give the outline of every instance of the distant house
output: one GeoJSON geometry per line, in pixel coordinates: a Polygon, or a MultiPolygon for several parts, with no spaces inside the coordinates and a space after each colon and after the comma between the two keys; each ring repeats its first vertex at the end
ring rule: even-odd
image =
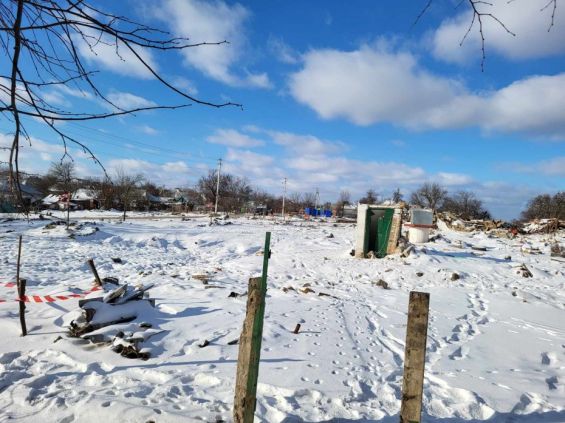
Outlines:
{"type": "Polygon", "coordinates": [[[342,216],[343,217],[355,219],[357,218],[357,204],[353,204],[349,205],[346,205],[343,207],[342,216]]]}
{"type": "MultiPolygon", "coordinates": [[[[0,212],[13,212],[18,210],[18,202],[15,197],[8,180],[2,180],[0,183],[0,212]]],[[[36,188],[25,184],[21,184],[22,198],[26,206],[33,206],[41,201],[41,194],[36,188]]]]}
{"type": "Polygon", "coordinates": [[[72,196],[71,201],[76,204],[78,209],[90,210],[100,208],[99,194],[96,190],[84,188],[79,188],[72,196]]]}
{"type": "MultiPolygon", "coordinates": [[[[100,204],[98,192],[95,190],[84,188],[80,188],[72,194],[69,204],[70,209],[75,210],[90,210],[99,208],[100,204]]],[[[55,210],[66,210],[68,201],[66,193],[59,193],[53,192],[42,199],[41,203],[44,208],[55,210]]]]}
{"type": "MultiPolygon", "coordinates": [[[[42,199],[41,203],[42,207],[47,209],[54,210],[67,210],[67,199],[64,194],[58,195],[60,194],[50,194],[42,199]]],[[[69,203],[69,207],[71,210],[75,210],[79,207],[77,204],[71,201],[69,203]]]]}

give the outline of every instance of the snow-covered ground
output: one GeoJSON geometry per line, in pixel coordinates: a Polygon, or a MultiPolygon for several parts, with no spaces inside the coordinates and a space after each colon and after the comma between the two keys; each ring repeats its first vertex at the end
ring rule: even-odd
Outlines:
{"type": "Polygon", "coordinates": [[[359,260],[348,255],[353,246],[354,226],[315,222],[294,222],[284,225],[262,220],[235,219],[231,225],[209,227],[207,218],[175,219],[134,219],[125,223],[105,219],[97,211],[95,224],[86,224],[71,238],[63,226],[45,230],[46,220],[0,222],[0,302],[1,340],[0,345],[0,421],[51,422],[171,422],[231,420],[238,346],[227,344],[240,336],[247,297],[228,298],[230,292],[245,293],[249,277],[260,275],[265,231],[272,231],[272,249],[256,412],[258,422],[333,421],[398,421],[408,294],[412,290],[431,292],[429,336],[424,391],[424,421],[452,423],[463,421],[528,422],[565,422],[565,263],[550,259],[547,234],[512,240],[444,231],[440,240],[419,247],[406,260],[394,255],[381,260],[359,260]],[[123,358],[105,346],[95,346],[66,336],[63,324],[78,306],[78,298],[58,299],[88,290],[93,279],[85,260],[93,257],[101,276],[117,276],[121,282],[155,284],[150,294],[158,303],[150,319],[165,331],[147,341],[153,357],[146,361],[123,358]],[[27,304],[28,337],[21,337],[15,289],[9,282],[15,279],[17,235],[23,234],[21,277],[27,279],[27,294],[57,299],[56,301],[27,304]],[[540,248],[542,255],[526,254],[522,249],[524,242],[540,248]],[[516,270],[524,262],[534,276],[524,279],[516,270]],[[209,273],[208,286],[191,276],[209,273]],[[387,290],[373,284],[382,279],[390,286],[387,290]],[[488,248],[485,253],[472,250],[470,245],[488,248]],[[300,293],[305,284],[316,292],[300,293]],[[292,332],[298,322],[302,327],[299,335],[292,332]],[[197,346],[205,339],[211,343],[203,349],[197,346]],[[122,258],[122,264],[113,263],[112,257],[122,258]],[[451,280],[455,271],[461,279],[451,280]]]}

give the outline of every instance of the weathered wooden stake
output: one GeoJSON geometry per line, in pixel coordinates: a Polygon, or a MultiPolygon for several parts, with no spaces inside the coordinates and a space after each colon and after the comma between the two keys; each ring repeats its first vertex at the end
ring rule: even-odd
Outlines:
{"type": "Polygon", "coordinates": [[[300,330],[301,326],[301,324],[297,324],[293,332],[294,334],[298,334],[300,330]]]}
{"type": "Polygon", "coordinates": [[[268,261],[270,257],[270,232],[266,232],[262,276],[258,278],[253,278],[249,280],[246,316],[240,338],[233,415],[234,423],[253,423],[256,403],[256,395],[262,337],[267,281],[268,261]]]}
{"type": "Polygon", "coordinates": [[[16,284],[17,284],[19,280],[20,270],[21,250],[22,244],[22,235],[19,236],[18,249],[17,260],[16,279],[16,284]]]}
{"type": "Polygon", "coordinates": [[[89,259],[87,262],[95,278],[95,281],[96,285],[100,286],[104,285],[103,284],[99,276],[93,260],[94,259],[89,259]]]}
{"type": "Polygon", "coordinates": [[[429,306],[429,293],[415,292],[410,292],[407,329],[406,336],[402,398],[400,416],[400,423],[420,423],[421,417],[424,372],[429,306]]]}
{"type": "Polygon", "coordinates": [[[25,301],[26,279],[18,279],[17,283],[17,287],[19,304],[19,315],[22,331],[22,336],[27,336],[27,328],[25,318],[25,308],[26,310],[25,301]]]}
{"type": "Polygon", "coordinates": [[[20,321],[22,329],[22,336],[27,336],[27,329],[25,319],[25,305],[24,301],[26,284],[26,279],[20,279],[20,266],[21,260],[22,238],[20,234],[18,242],[17,267],[16,272],[16,283],[18,295],[19,303],[19,313],[20,321]]]}

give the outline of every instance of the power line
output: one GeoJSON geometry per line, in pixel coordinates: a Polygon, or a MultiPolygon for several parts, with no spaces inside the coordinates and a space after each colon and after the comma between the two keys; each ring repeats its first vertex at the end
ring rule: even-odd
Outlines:
{"type": "MultiPolygon", "coordinates": [[[[135,144],[136,145],[150,149],[153,151],[146,151],[137,147],[137,151],[147,154],[155,154],[155,152],[163,156],[168,156],[188,162],[198,163],[205,162],[211,162],[216,160],[205,156],[195,157],[189,152],[183,152],[132,140],[127,138],[106,133],[103,131],[87,128],[97,133],[98,137],[104,136],[119,139],[127,142],[132,145],[116,144],[106,139],[95,138],[91,135],[85,135],[84,133],[71,131],[66,131],[74,135],[76,134],[84,139],[95,142],[100,142],[108,144],[114,147],[131,150],[135,144]],[[181,156],[191,156],[189,157],[178,157],[181,156]]],[[[71,123],[75,126],[83,127],[84,126],[71,123]]]]}
{"type": "MultiPolygon", "coordinates": [[[[168,152],[178,155],[179,154],[192,154],[188,152],[184,152],[172,149],[166,147],[158,146],[153,145],[139,141],[132,140],[123,136],[117,135],[101,130],[101,129],[89,127],[75,122],[70,122],[69,125],[77,127],[92,132],[96,132],[107,137],[109,137],[126,141],[132,144],[168,152]]],[[[201,160],[211,161],[215,161],[216,159],[209,157],[202,157],[201,160]]]]}

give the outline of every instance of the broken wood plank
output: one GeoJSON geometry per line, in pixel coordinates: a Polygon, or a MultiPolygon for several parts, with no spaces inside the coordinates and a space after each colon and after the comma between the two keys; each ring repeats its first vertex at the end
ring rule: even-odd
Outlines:
{"type": "Polygon", "coordinates": [[[422,401],[424,374],[429,307],[429,293],[417,292],[410,292],[405,349],[403,382],[400,418],[400,423],[420,423],[421,419],[422,401]]]}
{"type": "MultiPolygon", "coordinates": [[[[95,297],[93,298],[81,299],[78,304],[81,308],[85,305],[91,302],[103,302],[103,297],[95,297]]],[[[138,301],[146,301],[153,307],[155,307],[155,299],[153,298],[142,298],[137,300],[138,301]]],[[[109,305],[117,306],[122,304],[124,303],[109,303],[109,305]]]]}
{"type": "Polygon", "coordinates": [[[98,286],[102,286],[104,284],[103,283],[100,278],[94,263],[94,260],[92,259],[88,259],[87,262],[94,276],[96,285],[98,286]]]}
{"type": "Polygon", "coordinates": [[[401,257],[404,258],[408,257],[410,254],[414,249],[415,248],[413,244],[409,244],[401,253],[401,257]]]}
{"type": "Polygon", "coordinates": [[[121,296],[126,292],[128,285],[126,282],[125,284],[111,291],[104,295],[103,300],[103,301],[107,303],[111,303],[118,299],[121,296]]]}

